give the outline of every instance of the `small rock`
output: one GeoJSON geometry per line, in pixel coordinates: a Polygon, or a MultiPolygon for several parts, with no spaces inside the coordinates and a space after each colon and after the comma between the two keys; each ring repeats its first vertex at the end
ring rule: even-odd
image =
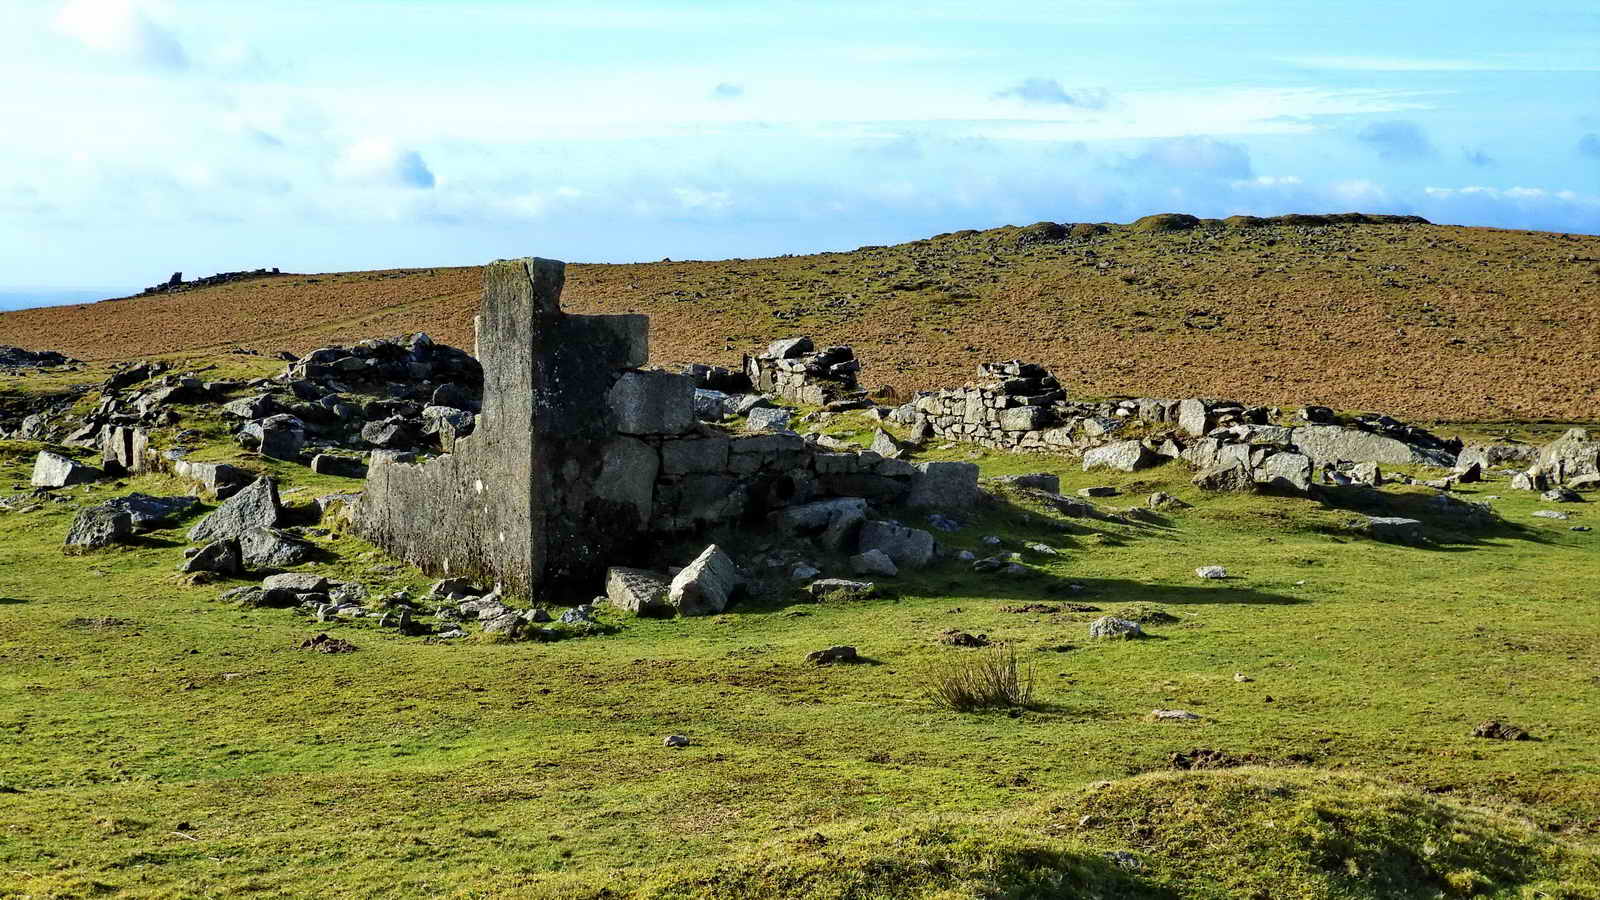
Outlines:
{"type": "Polygon", "coordinates": [[[868,575],[892,577],[898,574],[898,568],[889,555],[882,550],[874,548],[857,555],[853,556],[849,560],[852,572],[859,575],[868,575]]]}
{"type": "Polygon", "coordinates": [[[1137,622],[1105,615],[1091,623],[1088,630],[1091,638],[1096,639],[1132,639],[1146,636],[1137,622]]]}
{"type": "Polygon", "coordinates": [[[815,601],[822,602],[858,601],[872,598],[876,593],[876,587],[873,583],[840,579],[820,579],[808,585],[806,590],[815,601]]]}
{"type": "Polygon", "coordinates": [[[1551,510],[1537,510],[1530,514],[1534,517],[1556,520],[1565,520],[1569,519],[1568,513],[1551,510]]]}
{"type": "Polygon", "coordinates": [[[1201,717],[1194,713],[1185,710],[1157,709],[1152,711],[1152,718],[1158,721],[1198,721],[1201,717]]]}
{"type": "Polygon", "coordinates": [[[669,735],[663,739],[663,745],[668,748],[681,748],[690,746],[690,742],[687,737],[680,735],[669,735]]]}
{"type": "Polygon", "coordinates": [[[855,647],[841,645],[809,653],[806,657],[806,661],[815,665],[854,664],[863,662],[855,647]]]}
{"type": "Polygon", "coordinates": [[[1253,678],[1241,672],[1235,674],[1234,679],[1237,682],[1243,683],[1254,682],[1253,678]]]}
{"type": "Polygon", "coordinates": [[[973,648],[979,648],[989,646],[990,642],[986,635],[976,635],[952,629],[941,633],[938,639],[941,643],[956,647],[973,648]]]}
{"type": "Polygon", "coordinates": [[[1528,740],[1532,737],[1523,729],[1512,724],[1489,720],[1478,725],[1472,732],[1473,737],[1503,740],[1528,740]]]}
{"type": "Polygon", "coordinates": [[[1080,489],[1077,492],[1078,496],[1085,498],[1098,498],[1115,496],[1119,493],[1117,488],[1109,486],[1093,486],[1080,489]]]}
{"type": "Polygon", "coordinates": [[[1195,570],[1196,576],[1202,579],[1215,580],[1220,580],[1228,577],[1227,570],[1221,566],[1212,565],[1200,567],[1195,570]]]}

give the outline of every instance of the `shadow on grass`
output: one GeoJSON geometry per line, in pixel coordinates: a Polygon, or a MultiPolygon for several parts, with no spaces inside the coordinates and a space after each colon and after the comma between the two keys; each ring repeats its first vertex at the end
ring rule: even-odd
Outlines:
{"type": "Polygon", "coordinates": [[[1368,516],[1409,518],[1422,522],[1427,543],[1408,545],[1438,552],[1460,552],[1488,547],[1494,541],[1512,540],[1538,544],[1555,543],[1540,530],[1506,520],[1490,508],[1448,493],[1390,492],[1363,486],[1318,486],[1318,497],[1327,508],[1368,516]]]}

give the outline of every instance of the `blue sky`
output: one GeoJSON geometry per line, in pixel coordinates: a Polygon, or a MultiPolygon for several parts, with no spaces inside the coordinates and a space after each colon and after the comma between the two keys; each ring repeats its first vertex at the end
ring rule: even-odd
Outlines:
{"type": "Polygon", "coordinates": [[[1600,233],[1600,6],[1595,3],[1100,1],[1090,3],[990,2],[510,2],[506,0],[5,0],[0,22],[0,122],[0,286],[137,288],[168,276],[274,265],[296,271],[463,264],[528,253],[584,261],[752,256],[897,242],[955,229],[1039,221],[1124,221],[1159,210],[1216,215],[1359,210],[1418,214],[1452,223],[1600,233]]]}

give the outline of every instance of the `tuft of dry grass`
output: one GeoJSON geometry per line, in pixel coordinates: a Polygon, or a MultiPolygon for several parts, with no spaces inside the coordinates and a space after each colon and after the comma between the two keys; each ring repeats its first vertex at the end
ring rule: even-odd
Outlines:
{"type": "Polygon", "coordinates": [[[960,712],[970,712],[988,709],[1019,709],[1031,706],[1034,682],[1033,667],[1019,668],[1015,649],[995,649],[936,666],[925,673],[924,695],[938,706],[960,712]]]}

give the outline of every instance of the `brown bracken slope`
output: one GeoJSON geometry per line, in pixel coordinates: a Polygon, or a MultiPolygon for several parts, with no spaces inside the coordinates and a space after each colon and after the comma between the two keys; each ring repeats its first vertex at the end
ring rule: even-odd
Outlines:
{"type": "MultiPolygon", "coordinates": [[[[1143,221],[1099,232],[1082,226],[1067,236],[1046,225],[962,232],[892,247],[773,259],[569,266],[565,305],[570,312],[651,314],[653,362],[661,366],[691,361],[729,364],[774,338],[806,333],[823,342],[852,344],[865,364],[865,384],[907,391],[965,383],[979,361],[1016,358],[1047,364],[1078,395],[1218,396],[1268,403],[1315,403],[1436,420],[1600,420],[1600,237],[1414,224],[1269,225],[1211,222],[1180,230],[1160,230],[1143,221]]],[[[480,275],[475,267],[268,278],[179,293],[0,314],[0,344],[57,350],[91,361],[242,347],[302,351],[324,344],[417,330],[470,349],[480,275]]]]}

